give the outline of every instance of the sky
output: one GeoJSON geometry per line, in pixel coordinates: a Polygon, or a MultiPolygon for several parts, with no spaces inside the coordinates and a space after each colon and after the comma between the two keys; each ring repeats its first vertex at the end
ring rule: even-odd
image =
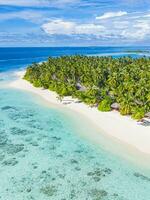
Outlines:
{"type": "Polygon", "coordinates": [[[134,46],[146,46],[150,45],[150,0],[0,0],[0,47],[5,47],[9,46],[13,47],[36,46],[134,46]]]}

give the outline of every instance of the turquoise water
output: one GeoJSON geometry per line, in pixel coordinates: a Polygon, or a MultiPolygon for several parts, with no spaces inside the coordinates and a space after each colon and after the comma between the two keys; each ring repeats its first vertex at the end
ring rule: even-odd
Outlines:
{"type": "MultiPolygon", "coordinates": [[[[38,100],[36,96],[20,91],[5,88],[0,90],[0,199],[5,200],[19,199],[28,200],[32,199],[39,200],[45,200],[49,199],[60,200],[66,199],[85,200],[144,200],[150,198],[150,177],[147,172],[145,173],[138,168],[137,169],[126,161],[101,148],[96,148],[86,140],[79,136],[75,127],[74,120],[69,116],[58,109],[47,107],[38,100]]],[[[78,124],[78,126],[84,126],[84,123],[78,124]]]]}
{"type": "Polygon", "coordinates": [[[56,107],[48,106],[40,99],[32,94],[18,90],[12,89],[8,87],[7,82],[16,79],[15,75],[10,72],[0,73],[0,200],[77,200],[150,200],[150,167],[146,168],[139,166],[124,159],[120,152],[119,156],[110,149],[106,150],[104,146],[98,146],[81,136],[87,132],[94,134],[96,130],[88,123],[79,119],[72,114],[56,107]]]}

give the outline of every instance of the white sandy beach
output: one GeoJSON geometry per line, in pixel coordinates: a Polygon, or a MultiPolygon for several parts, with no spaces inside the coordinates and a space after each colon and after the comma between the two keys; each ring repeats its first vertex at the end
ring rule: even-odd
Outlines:
{"type": "Polygon", "coordinates": [[[131,146],[143,153],[150,154],[150,126],[143,126],[139,124],[139,123],[127,116],[121,116],[117,111],[105,112],[101,112],[96,109],[98,108],[92,108],[88,106],[83,103],[79,103],[78,100],[73,99],[70,97],[64,98],[62,102],[59,101],[55,92],[51,92],[51,91],[33,87],[30,83],[22,79],[24,72],[18,72],[18,79],[10,84],[11,87],[20,89],[32,92],[39,95],[50,103],[60,105],[73,110],[83,115],[87,118],[101,130],[103,130],[106,134],[119,140],[122,142],[131,146]]]}

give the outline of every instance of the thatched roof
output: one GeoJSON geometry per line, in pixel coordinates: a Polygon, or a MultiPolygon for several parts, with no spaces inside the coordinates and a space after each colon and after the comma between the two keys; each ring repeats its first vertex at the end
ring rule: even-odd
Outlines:
{"type": "Polygon", "coordinates": [[[87,88],[79,83],[77,83],[76,86],[77,89],[81,91],[86,91],[87,89],[87,88]]]}
{"type": "Polygon", "coordinates": [[[111,108],[117,110],[119,110],[120,106],[118,103],[113,103],[112,105],[111,103],[111,108]]]}
{"type": "Polygon", "coordinates": [[[145,114],[145,118],[146,117],[150,118],[150,112],[149,112],[145,114]]]}

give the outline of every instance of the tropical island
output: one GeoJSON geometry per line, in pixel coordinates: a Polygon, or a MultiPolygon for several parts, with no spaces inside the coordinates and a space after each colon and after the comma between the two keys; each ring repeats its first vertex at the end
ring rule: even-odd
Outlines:
{"type": "Polygon", "coordinates": [[[150,58],[145,57],[136,59],[129,57],[116,58],[108,57],[92,57],[76,55],[74,56],[50,57],[46,62],[40,63],[34,63],[28,67],[24,76],[24,79],[30,82],[36,87],[42,87],[49,90],[54,91],[59,95],[60,99],[66,96],[71,96],[78,99],[83,102],[91,106],[97,107],[101,111],[107,112],[113,109],[117,109],[123,115],[131,115],[131,117],[138,120],[143,118],[145,116],[149,116],[150,106],[150,58]]]}
{"type": "Polygon", "coordinates": [[[134,59],[130,57],[115,58],[109,57],[92,57],[75,55],[77,56],[50,57],[47,61],[40,63],[34,63],[27,67],[25,71],[16,71],[17,79],[10,83],[10,87],[17,89],[26,91],[39,96],[44,104],[56,107],[64,112],[71,113],[79,119],[85,120],[86,125],[92,127],[98,131],[86,132],[84,136],[101,146],[101,136],[108,137],[107,141],[115,140],[127,149],[131,148],[136,149],[143,153],[150,154],[150,111],[150,77],[150,58],[142,57],[144,58],[134,59]]]}

